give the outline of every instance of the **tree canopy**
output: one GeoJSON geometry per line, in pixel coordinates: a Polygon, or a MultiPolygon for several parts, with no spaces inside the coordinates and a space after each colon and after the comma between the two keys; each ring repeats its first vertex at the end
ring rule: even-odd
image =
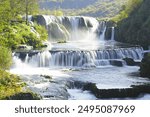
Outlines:
{"type": "Polygon", "coordinates": [[[142,46],[147,49],[150,44],[150,6],[150,0],[131,0],[131,2],[133,10],[129,13],[127,18],[124,19],[117,23],[118,25],[116,33],[116,37],[118,41],[124,42],[132,44],[137,44],[142,46]],[[137,3],[135,2],[138,1],[137,3]]]}

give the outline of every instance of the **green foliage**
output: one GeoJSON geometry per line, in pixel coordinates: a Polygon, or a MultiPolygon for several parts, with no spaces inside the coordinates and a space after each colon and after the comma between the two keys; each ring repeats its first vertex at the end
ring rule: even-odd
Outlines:
{"type": "Polygon", "coordinates": [[[141,2],[138,6],[136,5],[138,7],[135,7],[135,4],[133,8],[134,8],[131,13],[130,13],[128,18],[121,20],[123,21],[118,22],[118,25],[116,33],[116,37],[118,41],[132,44],[137,44],[143,46],[145,48],[147,48],[150,44],[150,6],[149,8],[150,4],[150,0],[143,0],[143,2],[141,2]]]}
{"type": "Polygon", "coordinates": [[[1,32],[0,39],[1,37],[0,44],[2,45],[10,48],[13,49],[17,48],[17,46],[21,44],[25,44],[30,46],[34,46],[32,47],[37,48],[41,46],[43,41],[47,39],[47,33],[45,29],[41,26],[37,25],[33,26],[29,26],[23,23],[14,23],[10,25],[6,25],[3,27],[3,31],[1,32]],[[35,31],[34,29],[35,27],[35,31]]]}
{"type": "Polygon", "coordinates": [[[15,96],[17,100],[18,95],[22,97],[22,96],[27,94],[31,96],[35,97],[33,93],[24,91],[23,88],[25,85],[26,84],[21,82],[19,77],[11,74],[5,71],[8,69],[9,69],[12,63],[12,54],[10,49],[14,49],[17,48],[18,45],[23,44],[30,45],[36,48],[42,45],[42,41],[46,39],[47,34],[44,28],[40,26],[35,25],[26,25],[23,21],[21,16],[25,15],[27,11],[26,8],[28,8],[28,14],[32,14],[36,13],[38,1],[36,0],[0,0],[0,99],[12,99],[9,97],[13,97],[15,96]],[[28,1],[28,4],[25,3],[28,1]],[[17,96],[15,95],[18,94],[17,96]]]}
{"type": "Polygon", "coordinates": [[[11,51],[8,49],[4,47],[0,46],[0,70],[4,70],[9,69],[12,63],[12,58],[11,51]]]}
{"type": "MultiPolygon", "coordinates": [[[[86,1],[88,0],[71,0],[68,2],[74,4],[74,3],[79,4],[80,4],[80,1],[84,2],[83,1],[87,2],[87,5],[86,7],[77,9],[77,8],[73,7],[75,8],[60,8],[61,4],[62,1],[64,5],[66,3],[67,5],[68,0],[64,1],[66,0],[61,1],[63,0],[39,0],[40,2],[38,3],[41,3],[53,1],[57,2],[59,5],[54,7],[54,8],[49,7],[49,9],[46,4],[45,8],[46,6],[46,9],[40,9],[40,13],[43,14],[53,15],[57,14],[55,15],[61,14],[61,16],[63,12],[64,15],[74,16],[72,15],[83,15],[92,16],[100,18],[106,18],[110,17],[109,18],[114,16],[114,15],[118,14],[118,13],[121,8],[121,6],[125,4],[127,0],[94,0],[96,1],[91,4],[88,4],[88,2],[91,0],[86,1]],[[58,13],[61,11],[62,13],[58,13]]],[[[73,5],[75,6],[77,5],[73,5]]]]}
{"type": "Polygon", "coordinates": [[[35,30],[39,33],[40,39],[43,40],[43,41],[48,39],[48,33],[45,27],[40,25],[36,23],[34,25],[35,30]]]}
{"type": "Polygon", "coordinates": [[[26,14],[30,15],[31,14],[36,14],[38,11],[38,0],[0,0],[0,24],[3,23],[9,23],[11,21],[15,21],[22,20],[20,16],[22,16],[26,14]]]}
{"type": "Polygon", "coordinates": [[[143,0],[128,0],[128,2],[124,5],[123,5],[121,10],[120,13],[111,19],[112,20],[116,22],[118,22],[128,17],[133,11],[134,10],[141,4],[143,0]]]}
{"type": "Polygon", "coordinates": [[[55,10],[47,10],[43,9],[45,10],[40,10],[40,14],[50,15],[59,16],[63,16],[64,14],[63,10],[59,9],[55,10]]]}
{"type": "Polygon", "coordinates": [[[25,85],[23,83],[19,83],[19,84],[17,83],[21,81],[20,80],[18,76],[10,74],[10,73],[0,70],[0,99],[5,99],[7,97],[15,94],[22,91],[22,87],[25,85]]]}
{"type": "Polygon", "coordinates": [[[2,70],[0,70],[0,100],[6,99],[17,100],[24,100],[22,99],[28,100],[26,99],[35,100],[40,99],[40,97],[36,94],[27,89],[23,88],[27,85],[25,83],[21,82],[20,77],[16,75],[14,75],[2,70]]]}

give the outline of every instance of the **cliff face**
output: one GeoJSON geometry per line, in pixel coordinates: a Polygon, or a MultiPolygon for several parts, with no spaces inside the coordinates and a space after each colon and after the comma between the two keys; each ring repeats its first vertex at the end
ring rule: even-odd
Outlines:
{"type": "Polygon", "coordinates": [[[133,44],[137,44],[143,46],[144,48],[148,48],[146,47],[150,46],[150,0],[143,0],[143,2],[129,14],[129,17],[119,22],[117,27],[116,34],[116,40],[122,42],[133,44]]]}

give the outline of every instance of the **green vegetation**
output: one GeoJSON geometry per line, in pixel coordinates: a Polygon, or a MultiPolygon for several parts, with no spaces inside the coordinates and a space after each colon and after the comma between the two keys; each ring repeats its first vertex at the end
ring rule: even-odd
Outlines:
{"type": "Polygon", "coordinates": [[[5,70],[9,69],[12,64],[12,58],[11,51],[8,49],[4,47],[0,46],[0,70],[5,70]]]}
{"type": "Polygon", "coordinates": [[[143,0],[128,0],[126,4],[124,5],[122,5],[122,7],[119,14],[118,14],[114,17],[110,20],[113,20],[114,22],[118,22],[126,18],[128,18],[131,13],[141,4],[143,0]]]}
{"type": "Polygon", "coordinates": [[[121,6],[125,4],[126,4],[127,1],[131,1],[129,0],[95,0],[95,1],[93,0],[93,3],[91,4],[90,0],[71,0],[71,1],[67,0],[39,0],[40,2],[40,6],[42,6],[42,4],[44,8],[43,9],[41,8],[40,10],[41,14],[45,14],[54,15],[52,14],[61,15],[67,15],[71,16],[76,15],[83,15],[96,17],[100,19],[101,18],[108,18],[108,19],[118,14],[122,7],[121,6]],[[55,6],[49,7],[47,3],[51,4],[53,2],[57,2],[58,4],[58,6],[55,6]],[[87,5],[83,7],[78,8],[77,9],[75,5],[81,6],[80,2],[86,4],[88,4],[87,5]],[[69,9],[68,6],[68,1],[69,1],[70,5],[71,4],[69,9]],[[64,8],[61,8],[62,2],[64,6],[63,6],[64,8]],[[44,6],[43,4],[41,3],[44,3],[45,2],[44,6]],[[65,4],[66,4],[66,8],[65,9],[65,4]],[[75,8],[71,8],[71,7],[75,6],[73,7],[75,8]],[[74,5],[72,5],[73,3],[74,5]]]}
{"type": "Polygon", "coordinates": [[[27,85],[25,83],[21,82],[20,78],[18,76],[14,75],[11,74],[5,71],[0,70],[0,100],[5,99],[12,99],[17,100],[21,99],[20,100],[24,99],[28,100],[26,99],[34,100],[39,99],[41,98],[37,95],[26,89],[23,88],[27,85]]]}
{"type": "Polygon", "coordinates": [[[40,26],[36,24],[30,24],[27,20],[27,15],[36,13],[38,9],[37,10],[38,5],[37,0],[0,0],[0,99],[30,99],[39,99],[36,95],[24,88],[25,87],[25,83],[21,82],[20,78],[17,76],[9,73],[5,71],[9,69],[12,64],[12,55],[11,50],[16,49],[19,45],[23,44],[27,45],[32,46],[35,48],[41,47],[43,41],[47,39],[47,32],[44,27],[40,26]],[[26,16],[25,20],[23,20],[22,16],[26,16]]]}
{"type": "Polygon", "coordinates": [[[61,9],[53,10],[44,10],[46,9],[42,10],[41,9],[40,14],[50,15],[59,16],[63,16],[64,14],[64,13],[61,9]]]}
{"type": "Polygon", "coordinates": [[[48,36],[47,32],[45,28],[36,24],[34,25],[29,25],[26,20],[26,24],[25,25],[25,21],[20,17],[24,15],[26,16],[25,20],[29,14],[33,14],[37,12],[38,11],[37,6],[38,8],[37,0],[15,0],[0,0],[0,39],[0,46],[4,46],[9,48],[14,49],[19,45],[21,44],[25,44],[33,47],[36,48],[40,47],[42,45],[42,41],[46,40],[48,36]]]}
{"type": "Polygon", "coordinates": [[[132,3],[133,6],[132,7],[133,10],[128,14],[128,17],[124,19],[117,23],[118,27],[117,25],[116,37],[118,41],[133,44],[137,44],[142,46],[147,49],[150,44],[150,6],[150,0],[131,0],[135,2],[132,3]]]}
{"type": "Polygon", "coordinates": [[[15,49],[19,46],[17,45],[25,44],[30,46],[34,46],[32,47],[37,48],[41,46],[42,45],[42,41],[46,40],[47,38],[47,34],[46,29],[41,26],[36,24],[32,26],[31,25],[27,25],[24,23],[14,23],[12,24],[6,25],[3,27],[3,31],[2,31],[0,36],[1,40],[0,41],[0,45],[3,46],[8,47],[12,49],[15,49]]]}
{"type": "Polygon", "coordinates": [[[141,63],[140,68],[140,75],[143,77],[149,77],[150,79],[150,54],[145,54],[145,55],[141,63]]]}

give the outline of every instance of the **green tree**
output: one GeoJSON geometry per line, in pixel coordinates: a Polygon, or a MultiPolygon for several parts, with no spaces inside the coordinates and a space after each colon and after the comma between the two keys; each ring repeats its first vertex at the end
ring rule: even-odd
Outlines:
{"type": "Polygon", "coordinates": [[[26,19],[26,24],[28,24],[28,15],[32,15],[37,13],[38,11],[38,0],[23,0],[24,2],[24,4],[25,8],[24,6],[26,19]]]}

